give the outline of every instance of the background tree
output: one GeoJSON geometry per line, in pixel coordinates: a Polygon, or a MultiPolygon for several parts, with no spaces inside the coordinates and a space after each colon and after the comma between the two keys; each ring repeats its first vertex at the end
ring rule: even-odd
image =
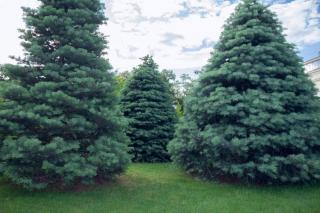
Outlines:
{"type": "Polygon", "coordinates": [[[274,14],[267,8],[255,0],[244,0],[236,9],[235,13],[228,19],[214,52],[192,93],[185,104],[186,114],[184,119],[176,133],[176,137],[168,146],[173,159],[187,171],[209,179],[216,178],[235,178],[240,180],[267,183],[291,183],[316,181],[320,179],[320,150],[319,123],[316,116],[319,111],[319,105],[314,85],[307,77],[304,71],[302,60],[297,56],[293,45],[286,42],[282,27],[274,14]]]}
{"type": "Polygon", "coordinates": [[[109,178],[123,171],[129,161],[127,145],[127,138],[124,133],[124,120],[121,116],[115,92],[116,83],[113,74],[109,71],[111,67],[108,61],[102,58],[106,44],[104,36],[98,32],[99,25],[105,22],[103,7],[99,0],[75,0],[63,1],[41,0],[41,4],[37,9],[23,8],[25,16],[26,30],[21,30],[25,54],[25,58],[17,58],[19,65],[6,65],[4,74],[8,80],[1,83],[1,90],[4,101],[0,105],[0,165],[6,177],[17,183],[29,188],[43,188],[51,184],[59,184],[68,185],[76,182],[87,183],[93,183],[96,178],[109,178]]]}
{"type": "Polygon", "coordinates": [[[182,74],[177,82],[175,97],[176,103],[176,107],[179,117],[182,117],[184,114],[184,103],[185,99],[189,93],[191,89],[193,84],[195,84],[196,80],[191,78],[188,74],[182,74]]]}
{"type": "Polygon", "coordinates": [[[192,85],[195,80],[191,78],[188,74],[185,73],[180,76],[177,78],[173,70],[169,70],[165,69],[161,71],[161,73],[165,79],[169,84],[169,89],[171,94],[172,94],[177,115],[180,117],[184,116],[183,115],[183,103],[184,99],[190,90],[192,85]]]}
{"type": "Polygon", "coordinates": [[[121,91],[124,89],[125,85],[130,77],[130,74],[132,74],[128,71],[123,71],[125,72],[120,72],[118,73],[117,71],[116,76],[117,84],[117,88],[116,90],[118,95],[121,95],[121,91]]]}
{"type": "Polygon", "coordinates": [[[176,82],[177,82],[176,75],[173,70],[166,69],[162,69],[160,73],[163,77],[166,83],[168,84],[170,93],[171,93],[173,99],[174,99],[176,92],[177,87],[176,82]]]}
{"type": "Polygon", "coordinates": [[[173,137],[174,131],[174,127],[176,120],[176,114],[173,105],[173,103],[169,89],[168,84],[158,70],[158,65],[156,64],[151,56],[147,56],[143,58],[142,57],[143,63],[136,68],[134,70],[123,91],[122,98],[122,105],[124,114],[129,120],[128,136],[130,137],[131,141],[130,147],[132,148],[133,160],[140,162],[164,162],[170,159],[166,148],[168,143],[173,137]]]}

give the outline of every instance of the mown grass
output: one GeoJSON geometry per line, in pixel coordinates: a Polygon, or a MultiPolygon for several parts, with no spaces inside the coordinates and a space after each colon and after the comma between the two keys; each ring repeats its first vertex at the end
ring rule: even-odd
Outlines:
{"type": "Polygon", "coordinates": [[[0,213],[44,213],[48,212],[57,213],[61,212],[72,213],[92,212],[123,213],[129,212],[136,213],[151,213],[155,212],[168,213],[172,212],[183,213],[218,213],[222,212],[239,213],[243,212],[248,213],[266,212],[293,213],[316,213],[320,212],[320,185],[306,186],[286,186],[282,187],[260,186],[249,186],[222,184],[206,182],[201,181],[186,175],[172,164],[132,164],[126,174],[122,176],[115,182],[74,191],[54,191],[30,192],[17,187],[10,184],[5,180],[0,181],[0,213]]]}

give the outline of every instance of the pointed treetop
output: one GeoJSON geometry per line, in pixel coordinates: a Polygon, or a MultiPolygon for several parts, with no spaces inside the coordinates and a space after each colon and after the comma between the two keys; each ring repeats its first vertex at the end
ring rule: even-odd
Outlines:
{"type": "Polygon", "coordinates": [[[153,56],[148,54],[149,55],[143,56],[145,57],[139,58],[144,62],[140,65],[138,66],[140,67],[149,67],[156,70],[158,67],[158,66],[155,62],[153,58],[153,56]]]}

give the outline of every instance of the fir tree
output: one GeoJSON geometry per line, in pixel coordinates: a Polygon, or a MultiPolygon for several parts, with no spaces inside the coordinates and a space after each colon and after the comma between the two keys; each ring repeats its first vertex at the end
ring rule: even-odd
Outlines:
{"type": "Polygon", "coordinates": [[[320,149],[319,124],[317,120],[318,102],[314,85],[306,76],[301,59],[297,55],[293,45],[288,43],[285,39],[281,25],[274,14],[266,7],[254,0],[244,0],[236,9],[235,13],[228,19],[214,52],[192,93],[185,104],[186,114],[176,133],[176,137],[168,146],[173,159],[188,172],[210,179],[228,178],[241,180],[247,182],[278,184],[285,183],[310,182],[320,180],[320,149]]]}
{"type": "Polygon", "coordinates": [[[139,162],[165,162],[170,160],[166,147],[169,141],[173,138],[174,132],[174,127],[176,120],[176,114],[173,106],[173,102],[169,88],[168,82],[166,82],[164,77],[159,73],[157,64],[154,61],[151,56],[147,56],[142,59],[143,63],[134,69],[132,76],[129,79],[123,91],[122,98],[122,104],[124,115],[129,119],[129,126],[127,135],[131,138],[131,142],[130,146],[134,161],[139,162]]]}
{"type": "Polygon", "coordinates": [[[124,119],[121,115],[115,92],[116,83],[114,76],[110,71],[111,67],[108,61],[102,58],[106,44],[104,36],[98,32],[99,25],[105,22],[103,7],[99,0],[41,0],[41,4],[37,9],[23,8],[25,16],[26,30],[21,30],[25,57],[17,59],[20,65],[6,65],[4,73],[7,79],[1,83],[1,90],[4,101],[0,105],[0,145],[1,151],[0,167],[6,177],[19,184],[31,189],[46,187],[53,184],[70,185],[74,183],[93,183],[97,178],[102,179],[110,178],[124,170],[129,161],[127,144],[128,140],[124,132],[124,119]]]}

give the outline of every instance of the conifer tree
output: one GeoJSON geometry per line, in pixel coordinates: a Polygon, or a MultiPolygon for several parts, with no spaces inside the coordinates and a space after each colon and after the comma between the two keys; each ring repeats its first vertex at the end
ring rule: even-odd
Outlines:
{"type": "Polygon", "coordinates": [[[133,157],[133,161],[140,162],[165,162],[171,160],[167,152],[167,143],[173,138],[174,132],[174,127],[176,120],[176,115],[168,83],[158,70],[158,65],[156,64],[151,56],[147,56],[142,59],[143,63],[134,69],[133,73],[129,79],[123,91],[121,102],[124,114],[128,118],[129,124],[128,132],[127,134],[131,140],[130,146],[133,157]]]}
{"type": "Polygon", "coordinates": [[[320,179],[320,150],[319,123],[316,116],[319,111],[319,105],[314,85],[307,77],[304,71],[302,60],[297,56],[293,45],[286,41],[281,25],[274,14],[267,8],[256,0],[243,0],[228,20],[213,53],[198,82],[185,104],[185,116],[176,133],[176,137],[168,146],[173,159],[188,172],[209,179],[231,178],[248,182],[278,184],[316,181],[320,179]]]}
{"type": "Polygon", "coordinates": [[[4,100],[0,105],[0,167],[5,176],[9,178],[14,182],[30,189],[44,188],[50,185],[70,185],[74,183],[92,184],[97,178],[102,179],[110,178],[124,170],[129,161],[127,144],[128,140],[124,132],[125,121],[121,114],[119,105],[115,93],[115,77],[110,71],[111,67],[108,61],[102,57],[106,46],[105,37],[97,30],[106,20],[103,7],[99,0],[41,0],[41,4],[37,9],[23,8],[25,16],[26,30],[21,30],[25,54],[24,58],[17,58],[19,65],[6,65],[4,73],[6,80],[1,82],[1,94],[4,100]]]}

